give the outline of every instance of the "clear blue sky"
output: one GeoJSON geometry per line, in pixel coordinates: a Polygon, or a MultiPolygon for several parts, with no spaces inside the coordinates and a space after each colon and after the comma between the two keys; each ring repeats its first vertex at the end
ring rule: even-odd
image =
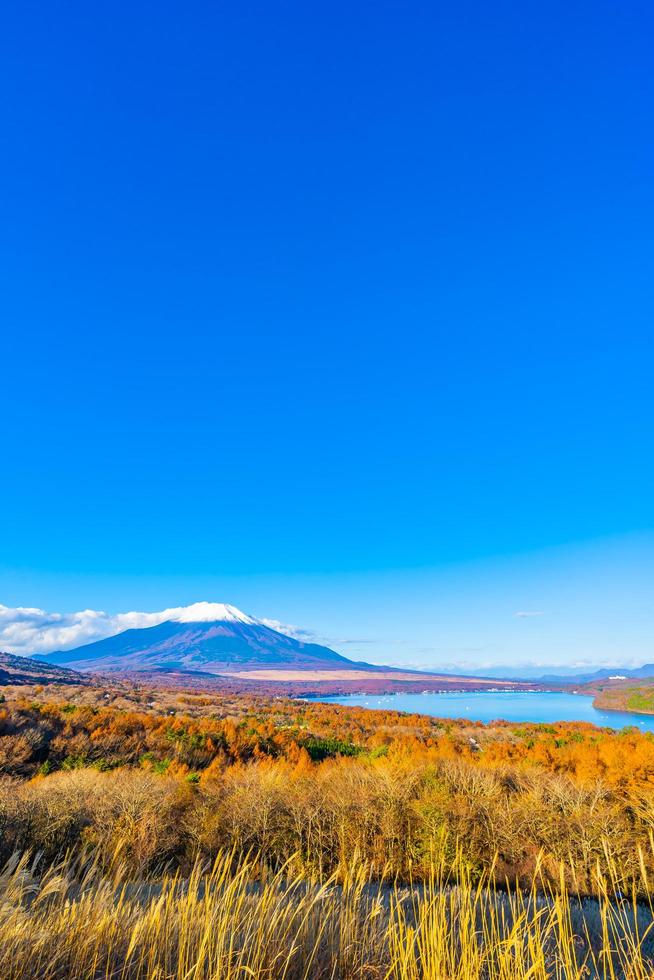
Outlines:
{"type": "Polygon", "coordinates": [[[484,635],[501,658],[566,657],[580,635],[596,650],[608,640],[602,617],[613,610],[617,644],[636,657],[652,648],[651,537],[653,500],[654,128],[654,14],[647,3],[272,4],[136,3],[110,5],[25,3],[3,11],[0,35],[2,114],[0,267],[2,458],[0,489],[0,603],[50,608],[160,608],[201,599],[232,602],[256,614],[286,619],[329,634],[372,637],[379,660],[443,659],[450,648],[472,649],[484,635]],[[550,592],[553,555],[561,574],[589,558],[578,600],[561,586],[559,607],[550,592]],[[515,620],[526,600],[544,616],[515,620]],[[516,649],[511,639],[518,623],[526,628],[516,649]]]}

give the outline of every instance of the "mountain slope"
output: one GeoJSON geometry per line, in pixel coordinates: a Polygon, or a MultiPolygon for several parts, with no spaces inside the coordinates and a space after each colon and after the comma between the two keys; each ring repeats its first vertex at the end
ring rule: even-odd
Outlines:
{"type": "Polygon", "coordinates": [[[182,670],[201,670],[212,673],[268,669],[321,670],[376,669],[367,665],[357,664],[325,646],[302,642],[279,632],[229,606],[216,607],[218,611],[210,621],[168,621],[146,628],[130,629],[111,637],[90,643],[69,651],[42,655],[37,658],[47,663],[64,664],[83,670],[155,670],[159,668],[182,670]]]}
{"type": "Polygon", "coordinates": [[[16,685],[39,684],[46,685],[55,683],[68,684],[79,684],[88,683],[88,679],[76,671],[52,664],[36,663],[33,659],[2,652],[0,656],[0,686],[9,685],[16,685]]]}

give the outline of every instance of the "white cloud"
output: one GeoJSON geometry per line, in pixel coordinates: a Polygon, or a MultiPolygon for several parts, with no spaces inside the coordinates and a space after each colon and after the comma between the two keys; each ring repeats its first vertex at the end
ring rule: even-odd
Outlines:
{"type": "Polygon", "coordinates": [[[291,624],[286,624],[275,619],[265,618],[259,621],[269,628],[305,643],[317,643],[322,642],[316,633],[310,630],[291,624]]]}
{"type": "Polygon", "coordinates": [[[25,607],[12,608],[0,604],[0,651],[24,655],[70,649],[129,629],[154,626],[166,621],[193,622],[228,620],[249,623],[258,622],[232,606],[219,603],[200,602],[184,607],[175,607],[156,612],[143,612],[135,611],[113,614],[91,609],[68,613],[52,613],[39,608],[25,607]]]}
{"type": "Polygon", "coordinates": [[[524,618],[539,617],[544,615],[544,611],[518,611],[513,614],[515,618],[524,618]]]}
{"type": "Polygon", "coordinates": [[[370,639],[343,637],[331,637],[291,624],[286,624],[275,619],[263,618],[260,622],[274,630],[304,643],[310,643],[324,645],[330,647],[337,647],[343,645],[355,645],[370,644],[377,641],[370,639]]]}

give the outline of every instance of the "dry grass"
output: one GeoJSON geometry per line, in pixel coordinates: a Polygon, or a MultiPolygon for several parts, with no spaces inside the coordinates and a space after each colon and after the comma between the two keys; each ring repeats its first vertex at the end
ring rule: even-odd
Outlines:
{"type": "MultiPolygon", "coordinates": [[[[287,866],[273,873],[254,857],[238,861],[233,854],[222,854],[208,871],[198,864],[187,878],[174,874],[134,886],[117,861],[107,874],[66,861],[41,874],[25,858],[12,860],[0,878],[0,959],[4,980],[110,980],[218,980],[326,978],[416,980],[576,980],[587,978],[642,980],[654,976],[653,908],[615,895],[617,871],[608,857],[603,868],[597,867],[596,899],[581,902],[571,897],[563,882],[558,890],[544,884],[536,872],[530,890],[499,889],[488,875],[473,883],[462,857],[455,858],[456,884],[450,866],[435,857],[428,881],[412,886],[373,884],[363,866],[354,866],[321,882],[291,875],[287,866]]],[[[640,883],[640,894],[649,892],[647,880],[640,883]]]]}

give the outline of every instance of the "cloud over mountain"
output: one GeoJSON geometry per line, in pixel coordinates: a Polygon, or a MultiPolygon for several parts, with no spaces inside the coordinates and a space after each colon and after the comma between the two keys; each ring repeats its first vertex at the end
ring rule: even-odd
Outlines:
{"type": "MultiPolygon", "coordinates": [[[[151,627],[168,621],[184,623],[207,622],[223,620],[245,623],[258,622],[230,605],[220,603],[199,602],[185,607],[174,607],[154,612],[132,611],[114,614],[92,609],[63,613],[51,612],[35,607],[10,607],[0,604],[0,650],[21,655],[72,649],[84,644],[111,636],[128,629],[151,627]]],[[[261,620],[264,624],[305,642],[312,642],[310,632],[269,620],[261,620]]]]}

